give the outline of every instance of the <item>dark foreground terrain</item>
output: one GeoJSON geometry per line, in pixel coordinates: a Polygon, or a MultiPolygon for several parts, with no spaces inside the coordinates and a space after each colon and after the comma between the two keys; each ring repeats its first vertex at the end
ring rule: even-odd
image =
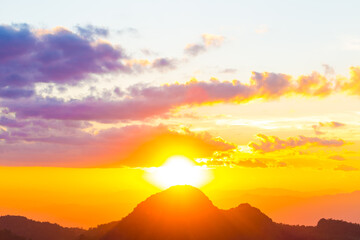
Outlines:
{"type": "Polygon", "coordinates": [[[271,240],[360,240],[360,225],[332,219],[321,219],[316,226],[294,226],[275,223],[258,209],[246,204],[242,204],[235,208],[224,210],[219,209],[199,190],[190,186],[175,186],[157,194],[153,195],[141,203],[126,217],[119,221],[104,224],[86,231],[78,228],[65,228],[55,224],[37,222],[23,217],[13,216],[6,216],[0,217],[0,240],[102,240],[141,239],[152,240],[166,239],[170,240],[199,239],[209,240],[214,239],[271,240]]]}

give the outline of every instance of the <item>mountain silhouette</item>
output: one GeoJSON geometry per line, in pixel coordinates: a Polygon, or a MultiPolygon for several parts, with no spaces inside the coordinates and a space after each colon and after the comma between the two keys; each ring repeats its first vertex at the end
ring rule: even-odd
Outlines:
{"type": "Polygon", "coordinates": [[[0,230],[0,240],[26,240],[25,238],[18,236],[14,234],[10,231],[6,229],[2,230],[0,230]]]}
{"type": "Polygon", "coordinates": [[[214,206],[207,196],[198,189],[191,186],[184,186],[175,186],[154,195],[150,197],[136,207],[133,212],[123,219],[110,231],[102,238],[103,240],[124,239],[225,239],[231,239],[240,235],[243,239],[268,239],[268,232],[274,228],[274,222],[259,210],[247,204],[242,204],[235,208],[226,211],[221,210],[214,206]]]}
{"type": "Polygon", "coordinates": [[[191,186],[183,185],[185,186],[174,186],[162,192],[153,195],[138,205],[129,215],[113,225],[113,228],[98,239],[103,240],[142,239],[152,240],[159,239],[168,240],[166,239],[181,240],[194,239],[221,240],[232,239],[253,240],[341,240],[360,239],[360,227],[357,225],[340,221],[328,220],[322,219],[317,226],[294,226],[275,223],[258,209],[247,204],[241,204],[237,207],[227,210],[221,210],[214,206],[207,196],[198,189],[191,186]],[[349,224],[344,228],[343,223],[349,224]],[[328,227],[332,229],[327,231],[328,227]]]}
{"type": "MultiPolygon", "coordinates": [[[[28,219],[26,217],[18,216],[0,216],[0,230],[6,230],[12,233],[27,239],[36,240],[73,240],[78,238],[81,233],[85,232],[85,230],[77,228],[69,228],[61,227],[60,225],[46,222],[40,222],[28,219]]],[[[1,236],[0,240],[4,240],[1,236]]]]}
{"type": "Polygon", "coordinates": [[[196,240],[231,240],[235,239],[248,240],[360,240],[360,225],[332,219],[321,219],[316,226],[296,226],[276,223],[258,209],[248,204],[243,204],[228,210],[222,210],[213,205],[207,196],[198,189],[191,186],[184,185],[182,186],[175,186],[151,196],[139,204],[129,215],[118,221],[100,225],[87,231],[75,228],[64,228],[56,224],[43,223],[16,216],[8,216],[0,217],[0,240],[110,240],[196,240]]]}

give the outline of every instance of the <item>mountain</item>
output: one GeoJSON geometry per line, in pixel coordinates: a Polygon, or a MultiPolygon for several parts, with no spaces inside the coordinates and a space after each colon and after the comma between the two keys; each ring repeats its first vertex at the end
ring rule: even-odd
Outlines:
{"type": "Polygon", "coordinates": [[[130,240],[210,240],[231,240],[235,239],[248,240],[360,240],[360,225],[332,219],[321,219],[316,226],[296,226],[276,223],[258,209],[248,204],[243,204],[228,210],[222,210],[213,205],[209,198],[197,188],[185,185],[172,187],[164,191],[151,196],[141,203],[127,216],[121,220],[100,225],[87,231],[75,228],[64,228],[56,224],[36,222],[23,217],[11,216],[0,217],[0,240],[130,240]]]}
{"type": "Polygon", "coordinates": [[[255,190],[235,191],[222,191],[221,194],[213,195],[210,193],[209,197],[216,202],[223,203],[222,207],[232,206],[236,203],[236,199],[250,204],[260,209],[269,216],[276,222],[280,222],[295,225],[311,225],[315,226],[320,218],[325,218],[342,219],[351,222],[360,223],[360,191],[356,191],[347,193],[337,193],[335,190],[332,194],[328,194],[331,190],[327,192],[298,192],[281,189],[253,189],[255,190]]]}
{"type": "MultiPolygon", "coordinates": [[[[242,204],[235,208],[226,211],[218,209],[212,203],[200,190],[190,186],[175,186],[156,194],[150,197],[135,208],[133,212],[123,219],[111,230],[102,238],[103,240],[124,239],[171,239],[175,240],[179,239],[231,239],[240,237],[243,239],[272,239],[269,234],[275,229],[275,223],[260,211],[247,204],[242,204]]],[[[278,235],[274,232],[272,236],[278,235]]]]}
{"type": "Polygon", "coordinates": [[[25,238],[21,237],[18,236],[12,233],[11,231],[4,229],[5,230],[0,230],[0,240],[26,240],[25,238]]]}
{"type": "MultiPolygon", "coordinates": [[[[58,225],[46,222],[39,222],[28,219],[24,217],[18,216],[0,216],[0,230],[6,230],[10,231],[18,236],[33,240],[73,240],[78,238],[85,230],[77,228],[65,228],[58,225]]],[[[8,238],[0,236],[0,240],[7,239],[18,239],[16,238],[8,238]]]]}
{"type": "Polygon", "coordinates": [[[338,221],[321,219],[317,226],[294,226],[275,223],[258,209],[253,207],[248,204],[242,204],[235,208],[227,210],[221,210],[214,206],[207,196],[203,194],[200,190],[190,186],[174,186],[162,192],[153,195],[141,203],[125,218],[111,226],[112,228],[99,239],[104,240],[141,239],[181,240],[194,239],[200,240],[205,239],[210,240],[214,239],[219,240],[233,239],[252,240],[346,240],[360,239],[360,229],[359,225],[338,221]]]}

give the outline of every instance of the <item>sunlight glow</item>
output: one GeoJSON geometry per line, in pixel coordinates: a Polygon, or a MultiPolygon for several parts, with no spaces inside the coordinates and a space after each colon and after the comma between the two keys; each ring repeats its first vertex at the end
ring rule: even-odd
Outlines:
{"type": "Polygon", "coordinates": [[[200,166],[196,166],[194,162],[187,158],[183,156],[173,156],[168,159],[161,167],[157,167],[149,168],[148,173],[149,173],[148,177],[150,182],[162,188],[167,188],[176,185],[191,185],[197,187],[199,187],[206,183],[210,178],[209,170],[205,168],[200,166]]]}

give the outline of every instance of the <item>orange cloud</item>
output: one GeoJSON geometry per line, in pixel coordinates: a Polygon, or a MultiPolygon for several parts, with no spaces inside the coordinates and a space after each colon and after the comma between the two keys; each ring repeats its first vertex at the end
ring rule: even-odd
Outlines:
{"type": "Polygon", "coordinates": [[[340,161],[342,161],[346,159],[342,156],[338,155],[332,155],[334,156],[330,156],[329,159],[340,161]]]}
{"type": "Polygon", "coordinates": [[[341,90],[346,92],[351,95],[360,95],[360,67],[356,67],[352,66],[354,67],[350,67],[350,78],[346,80],[347,79],[343,80],[343,79],[338,80],[338,85],[340,86],[341,90]]]}
{"type": "Polygon", "coordinates": [[[360,169],[351,166],[345,165],[341,165],[337,166],[334,170],[345,171],[357,171],[360,169]]]}
{"type": "Polygon", "coordinates": [[[294,93],[295,93],[307,96],[317,96],[322,97],[327,96],[333,93],[334,89],[334,83],[330,81],[324,76],[316,72],[314,72],[310,75],[303,75],[299,77],[296,81],[295,85],[293,88],[294,93]]]}
{"type": "Polygon", "coordinates": [[[223,43],[224,39],[224,37],[220,35],[206,34],[202,34],[202,38],[205,45],[208,46],[217,46],[217,47],[221,45],[223,43]]]}
{"type": "Polygon", "coordinates": [[[268,167],[266,163],[265,164],[262,160],[255,158],[250,158],[252,159],[234,160],[212,159],[210,160],[200,161],[199,164],[201,165],[205,165],[210,167],[221,166],[229,166],[231,167],[236,166],[250,168],[266,168],[268,167]]]}
{"type": "Polygon", "coordinates": [[[341,139],[324,139],[316,137],[304,137],[306,136],[291,137],[283,140],[278,137],[274,136],[267,136],[263,134],[258,134],[256,135],[260,142],[260,143],[251,142],[247,145],[253,150],[251,151],[262,153],[272,152],[285,149],[289,149],[297,147],[306,146],[333,146],[337,147],[345,144],[345,141],[341,139]]]}

